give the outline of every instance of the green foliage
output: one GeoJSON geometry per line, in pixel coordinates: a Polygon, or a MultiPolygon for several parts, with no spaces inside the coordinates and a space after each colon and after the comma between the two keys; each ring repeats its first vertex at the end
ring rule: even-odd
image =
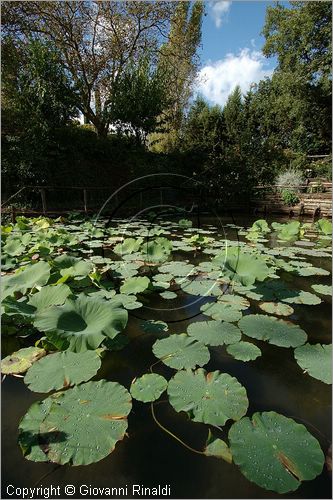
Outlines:
{"type": "Polygon", "coordinates": [[[307,335],[298,325],[270,316],[258,314],[252,314],[244,316],[239,322],[238,325],[244,334],[255,339],[262,340],[281,347],[297,347],[305,343],[307,339],[307,335]]]}
{"type": "Polygon", "coordinates": [[[127,311],[117,304],[101,299],[96,299],[82,294],[75,300],[67,299],[63,305],[59,306],[53,306],[37,313],[34,323],[35,327],[40,331],[49,332],[57,338],[67,341],[69,349],[75,352],[83,352],[89,349],[96,349],[102,342],[107,337],[112,339],[126,327],[128,316],[127,311]]]}
{"type": "Polygon", "coordinates": [[[34,363],[25,375],[24,381],[31,391],[45,393],[49,392],[53,390],[58,390],[90,380],[97,372],[101,365],[101,361],[96,351],[88,351],[78,354],[68,351],[51,354],[34,363]]]}
{"type": "Polygon", "coordinates": [[[176,335],[173,335],[165,339],[157,340],[154,344],[152,349],[155,356],[163,361],[163,363],[172,368],[179,370],[184,368],[187,369],[205,365],[209,361],[210,355],[207,347],[203,344],[190,337],[185,334],[180,334],[176,335]]]}
{"type": "Polygon", "coordinates": [[[159,375],[151,373],[152,374],[145,374],[138,378],[133,380],[131,386],[130,390],[132,397],[139,401],[146,402],[151,402],[157,400],[160,396],[167,388],[167,382],[165,378],[159,375]]]}
{"type": "Polygon", "coordinates": [[[288,189],[295,192],[299,191],[300,188],[303,182],[303,175],[301,171],[299,170],[294,169],[290,169],[286,171],[279,174],[276,179],[276,183],[279,187],[288,189]]]}
{"type": "Polygon", "coordinates": [[[256,281],[264,281],[268,276],[270,271],[264,260],[260,256],[242,252],[239,248],[234,247],[228,249],[215,257],[214,261],[220,265],[224,274],[231,280],[237,281],[244,285],[250,285],[256,281]]]}
{"type": "Polygon", "coordinates": [[[131,398],[127,390],[121,384],[100,380],[79,385],[64,392],[58,392],[41,402],[34,403],[20,422],[19,431],[19,443],[25,456],[28,460],[51,462],[59,464],[86,465],[96,462],[107,456],[114,450],[116,443],[124,437],[127,427],[127,416],[131,409],[131,398]],[[43,446],[42,436],[44,436],[47,446],[43,446]],[[58,438],[54,439],[54,429],[56,429],[58,438]]]}
{"type": "MultiPolygon", "coordinates": [[[[102,231],[102,221],[94,221],[18,217],[15,223],[2,227],[3,258],[12,260],[3,275],[4,290],[2,325],[3,349],[2,372],[7,377],[27,373],[21,379],[31,391],[61,391],[33,404],[19,424],[19,444],[27,460],[73,465],[86,465],[97,462],[110,454],[126,432],[132,397],[150,404],[155,423],[160,424],[153,403],[167,390],[158,404],[167,400],[177,412],[185,412],[188,419],[213,428],[228,425],[230,439],[223,441],[210,433],[198,453],[228,461],[230,467],[238,466],[246,478],[264,488],[283,493],[296,489],[302,481],[316,477],[322,469],[323,454],[316,440],[303,426],[274,412],[246,417],[250,403],[246,391],[247,383],[241,384],[231,375],[213,369],[222,357],[225,367],[231,366],[233,372],[242,371],[246,362],[251,362],[265,374],[265,365],[258,357],[285,347],[293,350],[300,378],[312,377],[325,383],[331,380],[331,345],[306,345],[307,335],[297,323],[299,303],[306,310],[322,302],[317,295],[300,289],[298,283],[309,289],[308,276],[328,276],[326,261],[331,254],[321,246],[331,231],[331,222],[324,219],[311,223],[269,223],[263,219],[255,221],[250,231],[236,225],[240,235],[258,234],[261,242],[229,240],[210,225],[206,229],[183,228],[176,222],[164,221],[159,225],[154,222],[119,220],[117,226],[102,231]],[[166,293],[178,298],[171,304],[191,311],[198,302],[197,311],[212,317],[213,321],[199,321],[188,318],[186,335],[174,328],[173,307],[170,320],[129,318],[132,325],[127,329],[128,310],[144,306],[136,299],[141,292],[146,314],[158,302],[153,318],[171,296],[160,291],[169,288],[166,293]],[[113,378],[118,372],[118,360],[133,371],[130,393],[118,383],[98,379],[108,375],[109,363],[113,366],[113,378]],[[204,261],[198,264],[188,246],[189,233],[197,240],[208,238],[204,261]],[[128,349],[133,341],[141,342],[142,354],[128,363],[128,349]],[[147,262],[147,242],[142,239],[149,225],[152,257],[159,257],[147,262]],[[118,254],[100,255],[102,245],[115,250],[117,241],[121,241],[118,254]],[[278,316],[291,314],[295,311],[292,321],[285,321],[278,316]],[[180,251],[186,247],[188,260],[181,260],[180,251]],[[160,369],[164,376],[153,373],[153,365],[160,369]],[[242,341],[242,334],[251,338],[251,343],[242,341]],[[160,255],[170,261],[159,264],[160,255]],[[257,314],[258,307],[270,314],[257,314]],[[295,282],[297,273],[297,289],[288,286],[295,282]],[[321,267],[312,264],[319,257],[321,267]],[[267,349],[262,341],[272,344],[267,349]],[[123,234],[132,236],[123,240],[123,234]],[[310,375],[302,375],[302,369],[310,375]]],[[[160,427],[190,449],[190,445],[168,429],[168,423],[163,421],[160,427]]],[[[319,294],[328,294],[331,286],[320,284],[311,286],[319,294]]],[[[235,229],[235,225],[226,225],[226,232],[235,229]]]]}
{"type": "Polygon", "coordinates": [[[199,369],[194,372],[190,370],[184,371],[179,371],[169,382],[167,391],[169,396],[171,405],[179,412],[184,411],[189,412],[194,421],[219,426],[223,426],[228,419],[238,420],[246,413],[248,406],[248,401],[245,388],[240,384],[236,378],[232,377],[228,374],[217,371],[207,373],[204,369],[199,369]]]}
{"type": "Polygon", "coordinates": [[[133,62],[123,73],[117,81],[115,92],[115,101],[112,110],[112,118],[120,132],[131,134],[133,130],[139,144],[146,142],[147,134],[153,132],[157,126],[158,119],[167,104],[165,80],[159,69],[152,69],[150,59],[147,56],[136,64],[133,62]]]}
{"type": "Polygon", "coordinates": [[[270,117],[276,121],[277,128],[277,134],[285,132],[285,144],[300,152],[315,154],[329,153],[331,141],[330,136],[331,107],[330,103],[331,73],[331,51],[332,7],[329,2],[293,2],[290,6],[278,5],[268,7],[263,32],[266,40],[263,51],[266,56],[277,56],[279,64],[273,76],[271,88],[274,96],[271,102],[270,117]]]}
{"type": "Polygon", "coordinates": [[[251,420],[246,416],[232,426],[229,432],[229,438],[231,451],[234,462],[239,465],[242,473],[251,481],[268,490],[272,490],[281,494],[296,490],[300,485],[301,481],[313,479],[321,473],[324,462],[324,455],[317,440],[310,434],[304,426],[297,423],[291,419],[272,411],[271,412],[255,413],[251,420]]]}
{"type": "Polygon", "coordinates": [[[327,345],[315,344],[316,345],[306,344],[295,349],[295,358],[300,367],[311,376],[327,384],[332,384],[332,345],[327,345]]]}
{"type": "Polygon", "coordinates": [[[283,189],[281,192],[281,196],[283,203],[289,206],[293,206],[299,203],[300,200],[298,195],[292,190],[287,189],[283,189]]]}

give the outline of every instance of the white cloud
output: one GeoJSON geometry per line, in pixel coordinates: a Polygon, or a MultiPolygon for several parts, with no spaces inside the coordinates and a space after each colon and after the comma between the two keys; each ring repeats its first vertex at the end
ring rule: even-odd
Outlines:
{"type": "Polygon", "coordinates": [[[216,27],[218,28],[221,26],[224,19],[228,12],[229,12],[232,1],[220,0],[213,0],[215,1],[210,1],[209,4],[211,8],[211,14],[214,20],[216,27]]]}
{"type": "Polygon", "coordinates": [[[224,105],[231,92],[232,92],[238,84],[244,94],[249,89],[251,84],[259,82],[263,78],[272,76],[273,70],[266,67],[267,62],[262,53],[248,48],[240,49],[238,54],[229,53],[221,60],[215,62],[209,63],[200,70],[196,85],[196,92],[201,94],[210,101],[217,104],[224,105]]]}

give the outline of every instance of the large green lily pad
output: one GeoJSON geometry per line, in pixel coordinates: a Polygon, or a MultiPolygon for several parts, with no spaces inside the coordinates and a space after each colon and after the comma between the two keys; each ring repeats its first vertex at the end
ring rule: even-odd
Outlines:
{"type": "Polygon", "coordinates": [[[202,305],[200,309],[205,315],[210,317],[213,319],[218,321],[235,322],[241,319],[243,313],[238,308],[229,303],[218,301],[214,303],[207,303],[202,305]]]}
{"type": "Polygon", "coordinates": [[[189,412],[192,416],[194,421],[213,425],[222,426],[230,419],[234,420],[238,420],[246,413],[248,406],[248,401],[245,388],[233,377],[226,373],[222,373],[218,371],[207,373],[204,369],[199,369],[193,372],[189,370],[185,371],[179,371],[169,382],[167,390],[171,404],[178,413],[182,411],[189,412]]]}
{"type": "Polygon", "coordinates": [[[86,465],[96,462],[106,457],[114,450],[116,443],[124,437],[127,427],[127,416],[131,409],[131,397],[127,390],[118,383],[103,380],[96,382],[89,382],[75,387],[64,392],[55,393],[43,402],[33,404],[22,420],[19,427],[19,442],[26,458],[36,461],[48,461],[59,464],[86,465]]]}
{"type": "Polygon", "coordinates": [[[128,315],[127,311],[123,308],[119,306],[119,303],[101,299],[96,299],[80,294],[76,300],[67,300],[64,305],[58,306],[53,306],[37,314],[33,325],[40,331],[53,333],[60,338],[69,341],[69,349],[75,352],[81,352],[91,349],[96,349],[106,337],[113,338],[124,329],[127,323],[128,315]]]}
{"type": "Polygon", "coordinates": [[[282,347],[297,347],[305,343],[307,339],[307,335],[299,326],[287,321],[270,316],[257,314],[255,315],[249,315],[245,316],[239,321],[238,325],[244,334],[255,339],[267,341],[272,344],[282,347]]]}
{"type": "Polygon", "coordinates": [[[4,374],[18,374],[26,372],[33,364],[41,358],[46,355],[46,350],[36,347],[29,347],[27,348],[23,348],[15,352],[1,360],[1,372],[4,374]]]}
{"type": "Polygon", "coordinates": [[[316,305],[320,304],[322,302],[320,298],[316,295],[310,292],[303,291],[301,290],[291,296],[283,298],[283,301],[292,304],[316,305]]]}
{"type": "Polygon", "coordinates": [[[174,261],[163,265],[159,267],[159,271],[162,273],[166,273],[171,275],[174,276],[183,277],[193,273],[195,271],[195,267],[193,265],[183,261],[174,261]]]}
{"type": "Polygon", "coordinates": [[[25,376],[24,381],[32,391],[37,392],[46,393],[53,390],[57,390],[88,381],[96,374],[101,365],[100,357],[96,351],[88,351],[81,353],[74,353],[70,351],[65,351],[47,355],[35,363],[28,371],[25,376]]]}
{"type": "Polygon", "coordinates": [[[272,411],[261,413],[255,413],[251,420],[247,417],[243,418],[238,422],[234,423],[229,432],[229,441],[234,462],[240,467],[242,473],[251,481],[264,488],[281,494],[296,490],[300,485],[301,481],[313,479],[321,473],[324,462],[324,455],[317,440],[311,435],[303,425],[297,423],[291,419],[272,411]]]}
{"type": "Polygon", "coordinates": [[[75,279],[81,279],[87,276],[93,270],[93,266],[91,262],[87,260],[80,259],[66,254],[64,254],[54,259],[54,264],[56,268],[60,271],[61,276],[67,276],[72,277],[75,279]]]}
{"type": "Polygon", "coordinates": [[[241,339],[241,332],[238,327],[230,323],[219,321],[205,321],[203,322],[195,322],[189,325],[187,331],[188,335],[192,337],[206,345],[211,346],[219,346],[225,344],[233,344],[237,342],[241,339]]]}
{"type": "Polygon", "coordinates": [[[36,286],[41,286],[46,284],[50,276],[50,267],[48,263],[42,261],[35,264],[30,265],[25,267],[25,269],[21,271],[20,268],[15,274],[2,277],[2,299],[10,295],[12,295],[16,292],[20,292],[24,294],[30,289],[36,286]]]}
{"type": "Polygon", "coordinates": [[[190,280],[186,279],[181,281],[181,288],[185,293],[197,296],[218,296],[222,294],[222,290],[220,289],[219,285],[216,280],[210,279],[196,279],[190,280]]]}
{"type": "Polygon", "coordinates": [[[140,247],[143,242],[143,238],[136,238],[138,239],[131,238],[127,238],[122,242],[117,244],[114,248],[114,252],[120,255],[124,255],[131,254],[138,251],[140,247]]]}
{"type": "Polygon", "coordinates": [[[227,352],[236,359],[245,362],[249,361],[254,360],[260,356],[261,356],[261,350],[255,345],[248,342],[239,342],[232,345],[228,345],[227,352]]]}
{"type": "Polygon", "coordinates": [[[163,363],[172,368],[179,370],[185,368],[194,368],[197,366],[202,366],[209,362],[210,356],[208,348],[203,344],[190,337],[185,334],[175,334],[167,338],[156,341],[153,346],[152,349],[155,356],[163,361],[163,363]]]}
{"type": "Polygon", "coordinates": [[[144,375],[136,379],[132,382],[130,390],[132,397],[139,401],[146,402],[151,402],[157,400],[160,396],[167,388],[167,380],[160,375],[156,374],[144,374],[144,375]]]}
{"type": "Polygon", "coordinates": [[[33,306],[39,311],[40,311],[54,305],[59,305],[63,304],[71,292],[70,288],[64,284],[57,285],[50,285],[42,287],[41,290],[36,293],[30,297],[28,303],[33,306]]]}
{"type": "Polygon", "coordinates": [[[297,269],[297,274],[303,276],[316,276],[314,275],[323,276],[329,276],[330,274],[330,272],[322,268],[317,267],[313,266],[310,266],[306,267],[302,267],[297,269]]]}
{"type": "Polygon", "coordinates": [[[222,268],[226,276],[233,281],[239,282],[243,285],[247,286],[252,284],[256,281],[262,281],[266,279],[270,273],[270,271],[264,259],[259,255],[254,255],[243,251],[237,247],[227,248],[227,251],[221,253],[214,258],[214,262],[218,263],[222,268]]]}
{"type": "Polygon", "coordinates": [[[264,312],[275,315],[282,316],[289,316],[294,313],[294,309],[290,306],[286,304],[279,302],[262,302],[260,303],[259,304],[259,308],[263,310],[264,312]]]}
{"type": "Polygon", "coordinates": [[[326,345],[317,344],[313,345],[308,343],[295,349],[294,353],[296,361],[303,370],[313,377],[327,384],[332,384],[332,344],[326,345]]]}
{"type": "Polygon", "coordinates": [[[123,284],[120,288],[121,295],[122,294],[137,294],[142,292],[147,289],[150,283],[150,282],[149,278],[144,276],[145,277],[132,277],[125,279],[125,280],[123,284]]]}
{"type": "Polygon", "coordinates": [[[315,284],[311,286],[316,292],[323,295],[332,296],[332,285],[325,285],[319,284],[315,284]]]}

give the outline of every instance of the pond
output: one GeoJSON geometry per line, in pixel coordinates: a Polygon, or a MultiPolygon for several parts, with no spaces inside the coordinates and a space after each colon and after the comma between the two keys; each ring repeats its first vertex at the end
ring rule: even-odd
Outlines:
{"type": "Polygon", "coordinates": [[[20,218],[15,225],[3,227],[3,311],[2,372],[6,374],[2,387],[2,498],[11,498],[13,488],[59,486],[61,495],[53,498],[65,498],[65,485],[74,485],[76,494],[66,498],[153,498],[164,493],[152,489],[163,486],[168,498],[330,498],[331,476],[327,463],[331,441],[331,224],[328,220],[297,222],[286,219],[258,220],[251,218],[201,218],[199,229],[196,220],[133,220],[99,221],[32,219],[20,218]],[[36,344],[38,349],[24,357],[13,353],[36,344]],[[45,400],[44,404],[30,408],[34,402],[45,400]],[[49,396],[63,389],[64,395],[49,396]],[[114,488],[111,496],[106,488],[114,488]]]}

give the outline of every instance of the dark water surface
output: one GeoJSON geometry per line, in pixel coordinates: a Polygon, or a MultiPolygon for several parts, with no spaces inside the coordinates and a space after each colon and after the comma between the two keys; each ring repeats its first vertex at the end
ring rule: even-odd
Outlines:
{"type": "MultiPolygon", "coordinates": [[[[212,457],[207,457],[191,452],[156,425],[152,417],[150,405],[133,400],[133,409],[129,416],[128,437],[116,445],[115,451],[105,459],[93,465],[74,467],[30,462],[24,458],[17,444],[17,431],[20,420],[34,401],[42,399],[46,396],[30,392],[20,378],[6,377],[2,385],[2,498],[17,498],[7,494],[7,486],[23,487],[59,485],[61,494],[51,498],[109,498],[99,494],[79,493],[80,486],[119,488],[127,486],[128,494],[119,494],[118,498],[140,498],[132,493],[132,484],[150,487],[170,485],[171,498],[331,498],[331,478],[325,466],[321,475],[312,481],[303,483],[297,491],[283,495],[267,491],[248,481],[241,473],[238,467],[212,457]],[[64,485],[73,484],[77,490],[74,496],[64,496],[64,485]]],[[[325,454],[331,444],[331,387],[303,373],[294,359],[292,349],[280,348],[264,342],[258,342],[263,356],[252,362],[244,363],[233,359],[226,352],[225,347],[210,348],[211,358],[206,370],[219,370],[235,376],[246,389],[250,403],[248,416],[257,411],[273,410],[304,424],[319,441],[325,454]]],[[[146,372],[156,360],[150,349],[157,336],[142,333],[137,316],[147,318],[170,319],[144,309],[132,311],[126,332],[134,339],[123,351],[107,353],[96,379],[103,378],[120,382],[128,389],[133,378],[146,372]]],[[[331,343],[331,300],[321,295],[323,301],[320,305],[314,306],[293,305],[295,312],[291,317],[307,332],[310,343],[331,343]]],[[[203,450],[207,436],[207,426],[189,421],[185,415],[176,413],[162,395],[161,402],[155,405],[155,411],[158,421],[196,450],[203,450]]],[[[309,277],[292,277],[291,287],[311,291],[310,285],[315,283],[330,284],[330,277],[313,276],[309,277]]],[[[180,306],[189,303],[187,317],[197,313],[200,306],[190,306],[193,297],[184,294],[177,299],[180,306]]],[[[170,323],[170,333],[184,332],[192,319],[170,323]]],[[[315,265],[328,269],[331,263],[328,258],[306,258],[315,265]]],[[[175,372],[160,363],[153,370],[169,378],[175,372]]],[[[172,322],[184,318],[184,310],[172,312],[172,322]]],[[[216,437],[227,438],[228,424],[224,433],[216,432],[216,437]]],[[[235,221],[241,226],[253,222],[243,219],[235,221]]],[[[206,316],[197,315],[193,321],[209,320],[206,316]]],[[[263,312],[252,305],[250,311],[254,313],[263,312]]],[[[208,260],[208,255],[198,261],[208,260]]]]}

